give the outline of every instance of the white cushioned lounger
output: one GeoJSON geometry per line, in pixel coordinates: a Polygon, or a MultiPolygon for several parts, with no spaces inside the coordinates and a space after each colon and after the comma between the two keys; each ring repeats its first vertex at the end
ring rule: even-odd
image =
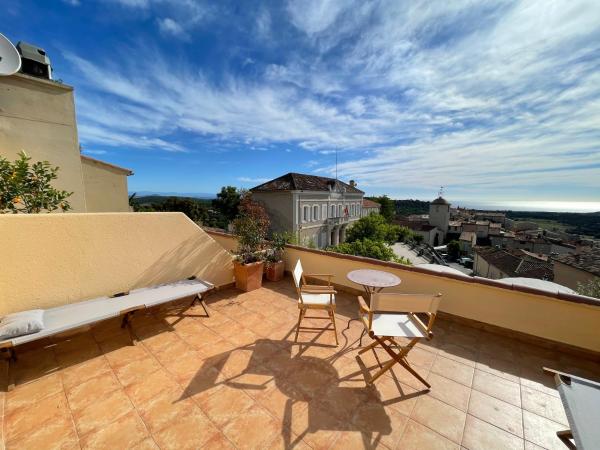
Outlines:
{"type": "Polygon", "coordinates": [[[86,325],[127,314],[134,311],[159,305],[183,298],[201,294],[210,290],[215,287],[211,283],[196,279],[187,279],[179,281],[134,290],[127,294],[116,297],[103,297],[48,309],[44,311],[44,329],[39,332],[6,340],[0,342],[0,347],[13,347],[86,325]]]}

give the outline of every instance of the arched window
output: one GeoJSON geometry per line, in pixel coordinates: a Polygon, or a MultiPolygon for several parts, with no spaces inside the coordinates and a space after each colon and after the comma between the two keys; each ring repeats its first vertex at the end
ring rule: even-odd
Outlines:
{"type": "Polygon", "coordinates": [[[314,221],[318,221],[319,219],[319,209],[318,205],[313,205],[313,209],[312,220],[314,221]]]}
{"type": "Polygon", "coordinates": [[[322,215],[321,219],[324,220],[327,218],[327,205],[325,204],[323,205],[322,206],[322,215]]]}
{"type": "Polygon", "coordinates": [[[304,206],[303,209],[303,222],[307,222],[310,221],[310,207],[308,206],[304,206]]]}

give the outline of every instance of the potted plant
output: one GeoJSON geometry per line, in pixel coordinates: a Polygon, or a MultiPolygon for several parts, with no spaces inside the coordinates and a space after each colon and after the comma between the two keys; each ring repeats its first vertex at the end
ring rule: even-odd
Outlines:
{"type": "Polygon", "coordinates": [[[269,225],[269,219],[262,205],[252,201],[250,194],[246,194],[240,202],[239,209],[239,214],[233,223],[233,230],[238,239],[238,246],[234,263],[234,272],[236,287],[245,291],[249,291],[257,289],[262,286],[264,252],[262,248],[264,243],[269,225]]]}
{"type": "Polygon", "coordinates": [[[274,233],[269,243],[269,247],[266,253],[266,278],[270,281],[280,281],[284,275],[284,266],[283,255],[285,246],[289,241],[289,236],[284,233],[274,233]]]}

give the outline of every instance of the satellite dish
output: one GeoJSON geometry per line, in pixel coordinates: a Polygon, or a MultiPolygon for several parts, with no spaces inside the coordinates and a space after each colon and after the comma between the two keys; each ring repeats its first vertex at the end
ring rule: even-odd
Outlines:
{"type": "Polygon", "coordinates": [[[9,40],[5,36],[0,33],[0,76],[4,76],[11,75],[19,71],[21,67],[21,58],[17,50],[9,40]]]}

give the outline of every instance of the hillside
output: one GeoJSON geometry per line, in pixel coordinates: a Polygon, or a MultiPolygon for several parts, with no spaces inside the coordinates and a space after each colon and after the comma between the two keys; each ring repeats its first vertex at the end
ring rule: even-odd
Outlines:
{"type": "Polygon", "coordinates": [[[562,231],[569,233],[600,238],[600,212],[588,213],[545,212],[525,211],[507,211],[507,217],[514,220],[526,220],[538,223],[539,227],[550,229],[554,227],[562,231]]]}
{"type": "Polygon", "coordinates": [[[404,200],[394,200],[396,208],[396,214],[398,215],[405,216],[413,214],[427,214],[429,211],[429,206],[430,202],[426,201],[417,200],[409,199],[404,200]]]}

